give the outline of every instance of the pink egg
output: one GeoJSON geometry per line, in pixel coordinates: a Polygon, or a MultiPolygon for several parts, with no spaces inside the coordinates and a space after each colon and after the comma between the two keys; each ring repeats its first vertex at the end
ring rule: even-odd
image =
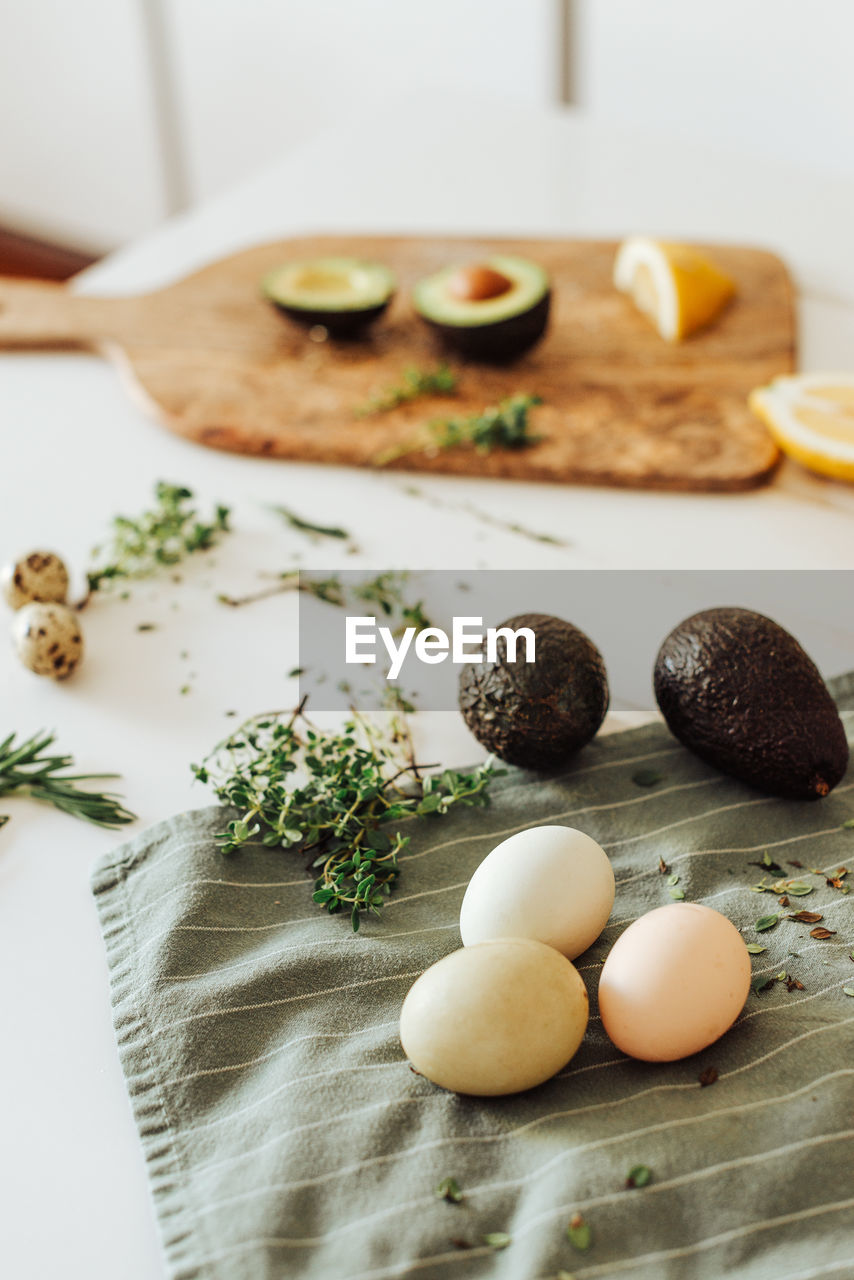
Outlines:
{"type": "Polygon", "coordinates": [[[648,1061],[674,1061],[698,1052],[720,1038],[738,1016],[750,991],[751,959],[739,931],[725,916],[701,904],[675,903],[653,910],[633,922],[615,943],[604,964],[599,982],[599,1007],[604,1028],[615,1045],[629,1056],[648,1061]]]}

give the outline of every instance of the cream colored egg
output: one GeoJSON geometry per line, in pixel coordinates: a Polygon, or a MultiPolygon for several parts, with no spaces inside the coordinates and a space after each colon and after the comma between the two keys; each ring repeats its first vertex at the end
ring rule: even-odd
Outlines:
{"type": "Polygon", "coordinates": [[[572,964],[554,949],[529,939],[502,939],[460,949],[443,958],[418,978],[405,999],[400,1019],[400,1035],[404,1051],[415,1069],[438,1086],[460,1093],[486,1096],[508,1094],[532,1088],[553,1076],[572,1058],[582,1040],[588,1019],[588,996],[583,982],[572,964]]]}
{"type": "Polygon", "coordinates": [[[694,1054],[716,1041],[737,1019],[749,992],[751,977],[750,957],[740,933],[726,917],[701,904],[675,903],[651,911],[634,921],[614,945],[603,966],[599,986],[599,1005],[604,1029],[617,1047],[632,1057],[648,1061],[673,1061],[694,1054]]]}
{"type": "Polygon", "coordinates": [[[34,551],[14,563],[6,564],[0,571],[0,588],[6,603],[16,611],[29,602],[65,602],[69,584],[68,572],[65,565],[59,556],[50,551],[34,551]]]}
{"type": "Polygon", "coordinates": [[[71,675],[82,658],[83,650],[82,633],[77,615],[73,610],[62,604],[30,603],[18,610],[14,619],[12,631],[14,645],[21,662],[35,674],[61,680],[71,675]]]}
{"type": "Polygon", "coordinates": [[[461,908],[460,931],[465,946],[501,937],[529,937],[550,945],[572,960],[592,945],[605,926],[613,906],[615,891],[614,873],[605,851],[588,835],[571,827],[554,825],[528,828],[499,843],[477,868],[467,888],[461,908]]]}

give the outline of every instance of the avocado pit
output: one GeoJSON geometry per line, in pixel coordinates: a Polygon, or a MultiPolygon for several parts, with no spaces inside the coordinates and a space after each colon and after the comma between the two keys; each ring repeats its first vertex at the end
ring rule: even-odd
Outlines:
{"type": "Polygon", "coordinates": [[[495,364],[506,363],[519,357],[541,339],[546,329],[550,307],[551,289],[548,275],[536,262],[513,255],[500,254],[465,266],[451,265],[417,282],[413,295],[415,310],[446,350],[460,357],[495,364]]]}
{"type": "Polygon", "coordinates": [[[461,301],[481,301],[499,297],[507,293],[513,286],[512,281],[500,272],[485,264],[478,264],[460,268],[448,281],[448,292],[454,298],[461,301]]]}

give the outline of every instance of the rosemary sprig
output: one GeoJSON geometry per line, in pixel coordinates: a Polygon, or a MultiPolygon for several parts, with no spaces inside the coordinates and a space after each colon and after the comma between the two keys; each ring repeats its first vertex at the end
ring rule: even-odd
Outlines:
{"type": "Polygon", "coordinates": [[[112,581],[149,577],[162,569],[176,565],[189,555],[212,548],[220,534],[229,530],[229,508],[218,504],[208,522],[200,520],[192,504],[193,492],[185,487],[158,482],[155,488],[155,506],[137,517],[117,516],[113,518],[111,538],[108,543],[93,550],[97,563],[87,574],[88,594],[85,603],[93,593],[112,581]]]}
{"type": "MultiPolygon", "coordinates": [[[[36,800],[45,802],[75,817],[105,827],[116,827],[134,821],[135,815],[123,807],[119,798],[113,794],[85,790],[76,785],[81,782],[116,778],[114,773],[72,774],[63,771],[73,767],[74,761],[70,755],[48,755],[56,735],[42,730],[16,745],[14,732],[0,744],[0,795],[25,795],[36,800]]],[[[0,818],[0,827],[9,819],[5,815],[0,818]]]]}
{"type": "Polygon", "coordinates": [[[369,398],[365,403],[355,409],[355,415],[360,418],[390,411],[402,404],[423,396],[436,395],[452,395],[456,392],[458,383],[457,375],[443,362],[433,370],[422,370],[412,366],[404,369],[399,384],[390,386],[369,398]]]}
{"type": "Polygon", "coordinates": [[[417,439],[385,451],[375,459],[376,465],[382,465],[413,452],[425,451],[431,453],[459,447],[470,447],[481,453],[488,453],[496,449],[522,449],[537,443],[542,437],[531,432],[529,418],[530,409],[542,403],[541,397],[519,394],[502,400],[498,405],[487,407],[478,414],[465,417],[438,419],[427,424],[428,439],[417,439]]]}
{"type": "Polygon", "coordinates": [[[278,713],[253,717],[220,744],[202,764],[192,766],[196,779],[212,785],[218,798],[241,813],[220,834],[223,852],[232,854],[258,837],[265,846],[285,848],[307,857],[316,874],[313,900],[330,914],[348,909],[354,931],[358,930],[362,912],[378,914],[400,875],[399,858],[411,839],[395,827],[396,821],[413,816],[443,815],[454,805],[487,805],[489,783],[501,771],[488,763],[469,773],[448,770],[422,778],[411,752],[411,741],[399,709],[380,727],[353,713],[341,732],[327,732],[314,727],[305,716],[304,703],[289,715],[278,713]]]}

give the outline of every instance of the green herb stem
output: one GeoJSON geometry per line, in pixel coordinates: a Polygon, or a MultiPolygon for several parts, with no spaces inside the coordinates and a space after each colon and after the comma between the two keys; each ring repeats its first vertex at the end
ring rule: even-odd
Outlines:
{"type": "Polygon", "coordinates": [[[431,370],[422,370],[415,367],[409,367],[404,370],[399,384],[390,386],[370,398],[355,410],[356,416],[360,418],[384,413],[392,410],[403,404],[424,396],[447,396],[456,393],[458,381],[456,374],[444,363],[431,370]]]}
{"type": "Polygon", "coordinates": [[[486,805],[490,780],[502,771],[488,763],[469,773],[449,770],[423,778],[411,754],[411,740],[398,711],[381,728],[353,713],[340,733],[317,730],[305,717],[304,703],[287,717],[278,712],[251,718],[192,770],[200,781],[211,784],[219,800],[240,812],[219,836],[224,853],[233,853],[259,838],[263,845],[288,849],[308,857],[316,873],[313,900],[330,914],[349,909],[353,930],[358,930],[362,913],[378,914],[400,875],[399,858],[410,842],[393,824],[411,816],[444,815],[453,805],[486,805]]]}
{"type": "MultiPolygon", "coordinates": [[[[135,817],[114,794],[91,791],[78,787],[77,783],[110,779],[119,776],[113,773],[75,774],[64,772],[75,764],[71,756],[46,754],[56,739],[52,733],[42,731],[15,745],[15,734],[10,734],[0,745],[0,796],[17,795],[48,803],[72,816],[105,827],[116,827],[133,821],[135,817]]],[[[9,819],[4,816],[0,820],[1,827],[9,819]]]]}
{"type": "Polygon", "coordinates": [[[85,607],[93,594],[114,581],[150,577],[166,568],[173,567],[192,554],[210,549],[222,533],[229,531],[229,508],[218,504],[208,522],[201,520],[192,504],[193,492],[185,487],[158,482],[155,488],[155,506],[134,518],[119,515],[113,518],[110,541],[93,552],[98,562],[87,574],[88,594],[78,607],[85,607]]]}
{"type": "Polygon", "coordinates": [[[529,447],[543,438],[531,431],[529,418],[530,410],[543,402],[539,396],[519,394],[503,400],[496,406],[487,407],[478,414],[465,417],[438,419],[427,424],[426,436],[391,448],[378,455],[375,460],[376,465],[381,466],[414,452],[424,451],[429,454],[456,448],[472,448],[479,453],[485,454],[497,449],[517,450],[529,447]]]}

